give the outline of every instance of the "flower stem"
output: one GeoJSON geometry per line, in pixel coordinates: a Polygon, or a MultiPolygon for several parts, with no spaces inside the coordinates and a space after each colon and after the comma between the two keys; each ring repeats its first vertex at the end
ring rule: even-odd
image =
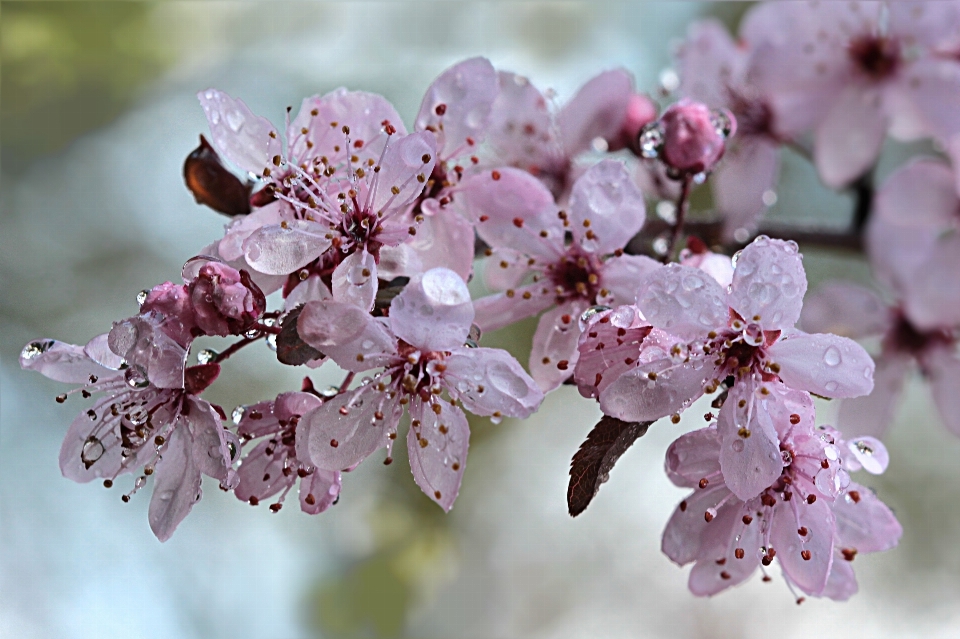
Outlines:
{"type": "Polygon", "coordinates": [[[673,256],[685,222],[686,213],[689,206],[689,198],[692,185],[692,176],[688,175],[684,175],[681,186],[681,190],[677,201],[676,210],[676,215],[667,249],[662,258],[663,263],[668,263],[673,256]]]}
{"type": "Polygon", "coordinates": [[[348,372],[345,378],[340,387],[339,392],[344,392],[348,389],[351,382],[353,381],[355,374],[354,372],[348,372]]]}
{"type": "Polygon", "coordinates": [[[265,336],[261,335],[256,337],[245,337],[233,344],[218,355],[212,362],[218,364],[224,361],[243,348],[248,345],[263,338],[265,336]]]}

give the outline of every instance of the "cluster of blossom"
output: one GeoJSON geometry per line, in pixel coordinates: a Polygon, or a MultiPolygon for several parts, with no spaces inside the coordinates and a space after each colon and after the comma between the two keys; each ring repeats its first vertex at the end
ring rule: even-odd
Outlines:
{"type": "Polygon", "coordinates": [[[61,471],[76,482],[100,478],[109,488],[122,473],[138,475],[125,501],[154,476],[149,522],[158,539],[168,539],[199,498],[203,473],[250,505],[276,497],[269,509],[277,512],[298,480],[301,510],[317,515],[338,501],[344,474],[383,448],[387,465],[406,408],[407,450],[415,483],[446,511],[454,505],[465,470],[470,431],[464,409],[479,416],[526,418],[538,409],[544,395],[567,383],[598,402],[605,416],[572,462],[570,514],[585,509],[618,456],[656,419],[677,421],[702,394],[715,395],[704,428],[680,436],[666,452],[666,473],[674,483],[694,492],[679,504],[663,535],[663,552],[678,564],[692,563],[690,590],[711,596],[778,560],[788,585],[808,595],[844,600],[858,588],[850,564],[856,555],[895,547],[902,529],[890,510],[869,489],[852,482],[850,471],[881,473],[888,464],[882,437],[910,362],[917,360],[948,426],[960,435],[959,317],[960,172],[941,159],[920,159],[895,172],[853,219],[850,234],[863,238],[876,276],[895,296],[892,305],[854,284],[835,283],[813,294],[802,311],[807,281],[796,242],[754,235],[772,198],[783,146],[810,157],[826,186],[872,194],[871,175],[887,133],[899,139],[933,138],[960,162],[960,6],[955,3],[860,3],[762,3],[746,13],[738,42],[716,21],[693,25],[677,56],[680,99],[665,108],[636,90],[626,70],[607,71],[591,79],[560,109],[524,77],[496,69],[483,57],[466,60],[445,71],[428,87],[411,132],[382,96],[343,89],[306,99],[283,133],[236,98],[212,89],[198,94],[211,131],[185,163],[186,182],[198,201],[232,217],[223,236],[185,264],[182,284],[167,282],[141,294],[139,313],[80,347],[44,338],[26,346],[21,366],[103,397],[73,421],[61,450],[61,471]],[[319,392],[307,375],[301,389],[236,409],[230,428],[225,410],[200,398],[231,354],[259,340],[271,346],[285,366],[339,366],[346,375],[341,387],[319,392]],[[481,334],[539,314],[527,371],[506,351],[478,346],[481,334]],[[712,190],[719,236],[698,238],[686,217],[692,191],[706,182],[712,190]],[[650,255],[638,254],[633,238],[645,232],[647,198],[673,202],[668,228],[650,255]],[[812,396],[843,399],[838,429],[816,424],[812,396]],[[194,338],[214,335],[234,340],[223,352],[202,351],[195,365],[186,363],[194,338]],[[884,334],[876,366],[870,355],[851,338],[884,334]],[[475,257],[490,295],[470,299],[475,257]],[[278,291],[279,307],[268,311],[266,297],[278,291]]]}

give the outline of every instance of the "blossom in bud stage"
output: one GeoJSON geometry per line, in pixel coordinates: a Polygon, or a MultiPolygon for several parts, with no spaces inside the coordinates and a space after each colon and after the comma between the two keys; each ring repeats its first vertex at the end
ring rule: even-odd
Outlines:
{"type": "Polygon", "coordinates": [[[238,271],[227,265],[215,261],[211,261],[201,267],[196,279],[187,285],[197,327],[208,335],[217,335],[221,336],[242,334],[254,325],[265,310],[266,302],[264,295],[245,270],[238,271]]]}
{"type": "MultiPolygon", "coordinates": [[[[160,541],[166,541],[200,498],[201,475],[213,476],[226,489],[234,488],[238,479],[232,465],[239,451],[239,440],[221,426],[222,410],[197,397],[219,374],[219,364],[207,364],[184,369],[185,350],[155,326],[149,330],[150,317],[121,322],[110,334],[98,336],[82,347],[51,340],[36,340],[25,347],[20,359],[22,368],[36,371],[54,380],[82,385],[69,394],[80,392],[85,398],[95,393],[104,393],[89,410],[83,411],[71,424],[60,451],[60,467],[64,476],[80,483],[102,478],[108,488],[119,475],[140,472],[132,491],[122,497],[127,502],[153,475],[155,484],[148,515],[151,528],[160,541]],[[179,375],[165,370],[179,360],[179,375]],[[127,342],[132,330],[137,337],[132,347],[127,342]],[[162,384],[179,377],[179,386],[162,384]],[[127,347],[121,355],[116,346],[127,347]]],[[[68,393],[57,398],[65,402],[68,393]]]]}
{"type": "Polygon", "coordinates": [[[740,34],[753,52],[757,74],[768,88],[778,117],[788,123],[791,130],[814,130],[814,159],[822,180],[831,187],[843,187],[867,171],[875,163],[886,133],[904,140],[933,136],[946,140],[960,132],[960,113],[949,105],[960,102],[960,61],[955,27],[960,19],[960,7],[952,2],[867,3],[851,2],[797,3],[760,3],[745,16],[740,34]]]}
{"type": "Polygon", "coordinates": [[[756,72],[755,51],[734,42],[723,24],[714,19],[691,24],[686,40],[678,51],[678,68],[681,80],[680,94],[689,98],[729,109],[736,119],[737,133],[727,146],[723,161],[711,176],[710,182],[717,210],[723,218],[725,239],[732,240],[739,229],[753,231],[768,205],[770,192],[776,184],[780,165],[780,144],[803,132],[783,129],[788,123],[778,117],[764,77],[756,72]]]}
{"type": "MultiPolygon", "coordinates": [[[[770,415],[778,409],[778,395],[771,392],[771,384],[781,381],[788,387],[828,397],[857,397],[872,391],[874,363],[864,349],[850,339],[826,334],[806,334],[793,328],[800,314],[807,282],[796,244],[760,236],[739,254],[731,285],[726,290],[704,271],[675,263],[657,268],[641,280],[635,306],[652,328],[631,359],[630,368],[598,394],[603,413],[627,421],[651,421],[683,410],[706,391],[715,392],[726,379],[733,382],[720,414],[718,432],[723,444],[720,460],[729,488],[743,500],[753,498],[781,472],[779,445],[770,415]]],[[[589,380],[592,373],[605,374],[603,368],[583,372],[580,377],[589,380]]]]}
{"type": "Polygon", "coordinates": [[[578,317],[591,306],[633,302],[637,277],[658,265],[649,257],[624,255],[622,249],[643,225],[645,212],[643,196],[624,166],[616,160],[604,160],[587,170],[573,186],[567,210],[559,210],[550,192],[537,179],[522,171],[507,168],[483,173],[463,181],[460,197],[466,210],[477,220],[477,233],[492,249],[485,266],[485,280],[489,287],[505,291],[476,301],[477,323],[483,331],[493,330],[550,308],[541,318],[534,337],[530,363],[531,373],[545,392],[555,388],[572,374],[577,359],[578,317]],[[569,231],[573,241],[568,245],[564,237],[569,231]]]}
{"type": "Polygon", "coordinates": [[[813,405],[806,393],[788,390],[778,384],[774,392],[782,396],[770,418],[779,440],[780,472],[758,495],[745,500],[729,487],[721,462],[723,439],[718,427],[712,426],[683,435],[667,450],[665,468],[673,484],[694,490],[675,510],[663,534],[662,551],[679,566],[694,562],[689,579],[689,590],[699,596],[711,596],[746,580],[759,566],[762,572],[776,558],[789,585],[809,595],[844,601],[858,590],[851,563],[858,554],[882,551],[896,546],[903,530],[891,511],[871,490],[851,481],[848,473],[863,468],[874,474],[885,471],[887,455],[881,443],[870,438],[844,442],[838,432],[828,427],[815,428],[813,405]]]}
{"type": "Polygon", "coordinates": [[[661,116],[658,124],[662,131],[663,140],[658,156],[668,168],[681,175],[695,175],[711,171],[723,156],[727,137],[733,134],[736,126],[735,120],[730,113],[722,114],[730,124],[729,129],[718,126],[717,114],[704,104],[685,99],[669,107],[661,116]]]}
{"type": "Polygon", "coordinates": [[[494,105],[488,140],[494,151],[498,165],[517,167],[538,177],[561,203],[565,201],[579,172],[574,159],[593,149],[595,141],[600,140],[608,147],[619,148],[623,128],[629,125],[628,117],[642,117],[640,106],[634,99],[633,80],[630,74],[621,68],[599,73],[587,82],[556,114],[550,111],[548,99],[526,78],[509,72],[500,72],[500,93],[494,105]]]}
{"type": "Polygon", "coordinates": [[[234,491],[237,498],[254,505],[278,493],[281,495],[271,508],[277,509],[276,504],[282,504],[287,493],[299,479],[300,483],[299,499],[302,512],[318,515],[335,503],[339,496],[341,481],[340,472],[319,469],[298,459],[295,447],[297,429],[303,415],[321,405],[323,401],[315,395],[302,392],[281,393],[274,401],[262,402],[244,407],[238,426],[238,435],[244,442],[254,439],[261,440],[244,458],[238,470],[239,482],[234,491]]]}
{"type": "Polygon", "coordinates": [[[456,500],[467,457],[469,426],[458,402],[473,413],[499,419],[503,417],[527,417],[539,407],[544,395],[512,356],[499,349],[466,347],[474,314],[465,282],[451,270],[437,267],[412,280],[393,301],[387,318],[374,318],[356,307],[333,301],[308,302],[302,310],[297,327],[302,338],[344,368],[356,373],[382,367],[355,389],[345,391],[305,414],[296,433],[296,455],[324,471],[350,470],[380,448],[387,447],[389,456],[405,406],[412,420],[406,443],[414,479],[426,495],[448,511],[456,500]]]}

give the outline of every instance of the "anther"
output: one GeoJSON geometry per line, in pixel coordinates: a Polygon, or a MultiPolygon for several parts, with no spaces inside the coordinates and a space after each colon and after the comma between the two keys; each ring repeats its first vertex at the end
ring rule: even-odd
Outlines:
{"type": "Polygon", "coordinates": [[[745,552],[743,548],[736,548],[734,554],[735,558],[738,559],[743,559],[745,555],[745,552]]]}
{"type": "Polygon", "coordinates": [[[812,504],[816,502],[817,498],[815,494],[809,494],[806,500],[808,504],[812,504]]]}
{"type": "Polygon", "coordinates": [[[811,559],[812,555],[810,551],[808,550],[804,550],[800,552],[801,556],[804,561],[808,561],[811,559]]]}
{"type": "Polygon", "coordinates": [[[698,484],[700,489],[705,489],[709,484],[709,480],[706,478],[702,478],[699,480],[699,484],[698,484]]]}

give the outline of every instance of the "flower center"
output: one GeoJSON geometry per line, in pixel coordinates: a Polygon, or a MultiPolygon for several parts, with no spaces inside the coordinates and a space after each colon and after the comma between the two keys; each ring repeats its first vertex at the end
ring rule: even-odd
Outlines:
{"type": "Polygon", "coordinates": [[[595,301],[600,285],[599,269],[601,265],[596,257],[582,251],[575,247],[571,247],[559,261],[549,266],[549,276],[557,288],[557,294],[558,300],[563,301],[570,298],[581,298],[591,303],[595,301]]]}
{"type": "Polygon", "coordinates": [[[948,331],[940,329],[924,332],[914,327],[901,313],[893,327],[884,338],[884,346],[890,350],[914,354],[918,354],[934,346],[946,346],[954,341],[948,331]]]}
{"type": "Polygon", "coordinates": [[[873,79],[881,79],[891,76],[898,68],[901,61],[901,48],[899,42],[891,38],[880,36],[861,36],[851,41],[848,47],[848,52],[851,58],[860,70],[873,79]]]}

